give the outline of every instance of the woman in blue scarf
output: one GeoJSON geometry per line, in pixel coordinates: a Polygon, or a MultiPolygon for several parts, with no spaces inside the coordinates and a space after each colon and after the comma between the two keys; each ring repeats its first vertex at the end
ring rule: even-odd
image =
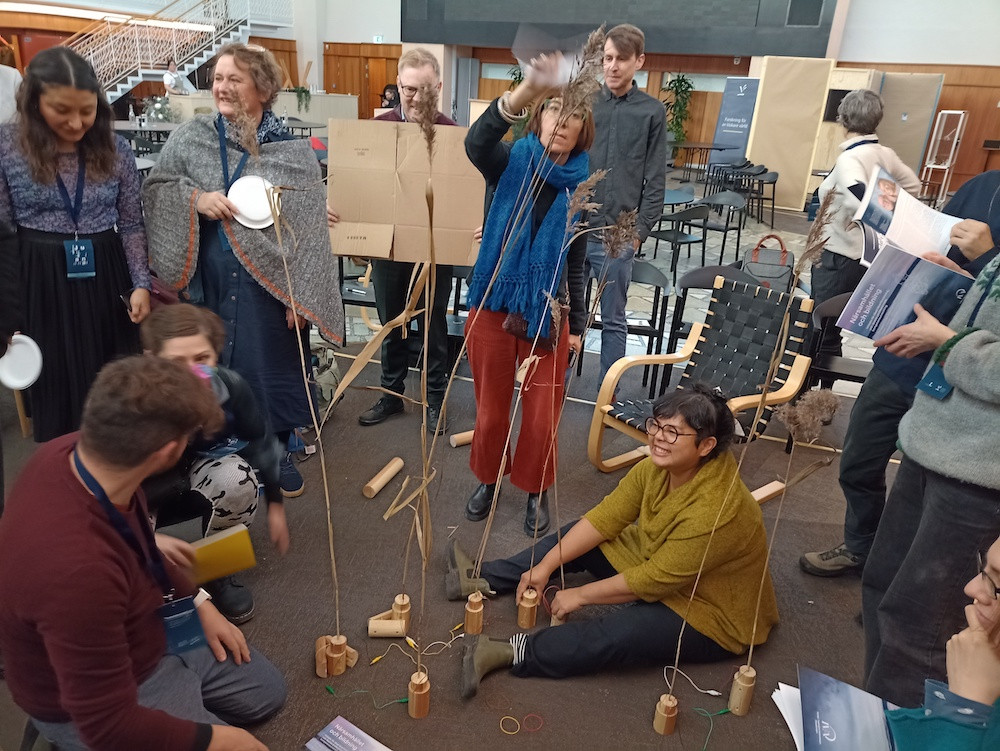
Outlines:
{"type": "Polygon", "coordinates": [[[586,151],[593,143],[594,129],[589,102],[565,113],[561,97],[549,95],[559,60],[543,56],[529,66],[522,84],[496,100],[471,128],[466,139],[466,153],[487,181],[486,217],[481,248],[470,281],[468,296],[470,313],[465,333],[474,384],[477,413],[469,465],[480,483],[466,505],[466,517],[476,522],[488,516],[501,472],[510,473],[513,485],[528,493],[524,530],[528,536],[543,535],[549,527],[546,490],[553,482],[557,462],[556,435],[570,350],[579,351],[586,320],[584,301],[586,237],[571,242],[568,214],[571,194],[590,172],[586,151]],[[521,389],[522,425],[512,460],[504,461],[516,370],[532,356],[521,389]],[[512,144],[501,140],[513,124],[526,118],[531,103],[536,103],[524,137],[512,144]]]}

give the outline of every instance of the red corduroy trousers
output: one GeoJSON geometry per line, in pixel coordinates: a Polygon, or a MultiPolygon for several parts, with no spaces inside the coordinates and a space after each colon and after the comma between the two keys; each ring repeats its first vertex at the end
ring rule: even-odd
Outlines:
{"type": "MultiPolygon", "coordinates": [[[[465,332],[468,357],[473,377],[477,414],[470,459],[471,470],[480,482],[490,484],[497,481],[505,454],[505,445],[511,421],[511,408],[516,384],[515,377],[518,367],[531,353],[531,342],[520,339],[502,330],[507,313],[472,309],[470,313],[465,332]]],[[[569,322],[564,318],[556,350],[550,351],[535,347],[534,355],[539,359],[531,366],[522,388],[521,407],[521,425],[512,462],[508,448],[504,470],[515,487],[530,493],[543,491],[553,484],[557,463],[556,435],[564,390],[564,379],[568,363],[569,322]]]]}

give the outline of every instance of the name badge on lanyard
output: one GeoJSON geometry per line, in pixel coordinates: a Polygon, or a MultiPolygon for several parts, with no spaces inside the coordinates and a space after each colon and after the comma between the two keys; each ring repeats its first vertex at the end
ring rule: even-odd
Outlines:
{"type": "MultiPolygon", "coordinates": [[[[94,249],[93,242],[88,238],[80,239],[77,231],[73,240],[67,240],[63,242],[66,258],[67,279],[77,279],[92,278],[96,276],[94,249]]],[[[61,177],[57,172],[56,179],[58,188],[65,207],[73,221],[74,227],[78,228],[79,218],[82,207],[85,182],[85,162],[82,156],[78,154],[78,170],[75,195],[75,200],[71,203],[68,191],[61,177]]]]}

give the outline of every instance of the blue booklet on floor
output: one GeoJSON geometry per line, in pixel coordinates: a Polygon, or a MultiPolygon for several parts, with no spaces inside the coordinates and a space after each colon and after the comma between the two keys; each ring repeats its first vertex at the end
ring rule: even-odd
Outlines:
{"type": "Polygon", "coordinates": [[[821,673],[799,666],[798,671],[803,727],[803,751],[895,751],[885,715],[885,709],[896,709],[894,705],[860,689],[821,673]]]}
{"type": "Polygon", "coordinates": [[[307,742],[305,747],[309,751],[392,751],[388,747],[374,739],[341,716],[340,715],[314,737],[307,742]]]}

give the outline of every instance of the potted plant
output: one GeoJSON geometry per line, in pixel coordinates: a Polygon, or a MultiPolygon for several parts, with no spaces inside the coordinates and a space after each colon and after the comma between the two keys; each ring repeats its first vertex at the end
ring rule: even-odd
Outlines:
{"type": "MultiPolygon", "coordinates": [[[[685,123],[689,116],[689,106],[694,86],[693,81],[682,73],[672,74],[668,81],[662,87],[662,91],[667,92],[669,99],[664,102],[667,115],[667,129],[674,143],[680,143],[686,140],[685,123]]],[[[676,156],[676,146],[673,152],[676,156]]]]}
{"type": "Polygon", "coordinates": [[[302,86],[297,86],[289,89],[296,94],[297,106],[298,113],[301,113],[304,109],[308,114],[311,101],[311,93],[308,87],[302,86]]]}

